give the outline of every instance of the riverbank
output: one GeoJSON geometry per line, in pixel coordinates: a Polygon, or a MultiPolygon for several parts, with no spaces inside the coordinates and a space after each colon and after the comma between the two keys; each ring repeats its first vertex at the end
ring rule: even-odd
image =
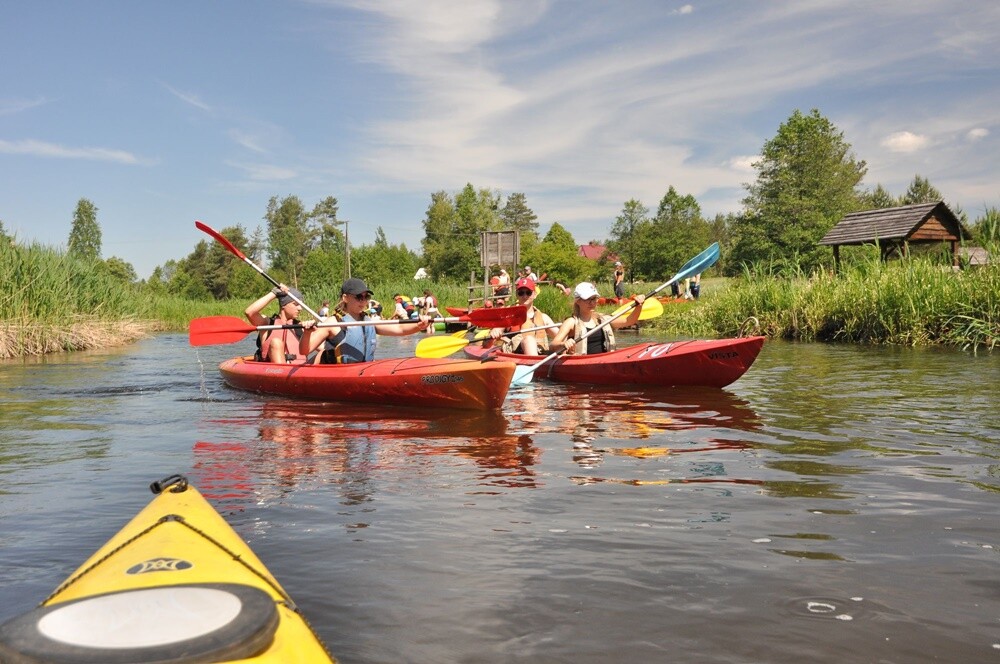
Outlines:
{"type": "Polygon", "coordinates": [[[839,274],[783,275],[750,272],[737,279],[704,283],[700,302],[666,307],[664,316],[651,323],[654,329],[670,336],[732,336],[740,333],[749,320],[758,325],[761,333],[773,338],[807,341],[829,341],[916,346],[949,345],[969,350],[992,349],[1000,345],[1000,265],[979,266],[957,271],[927,258],[914,258],[884,263],[876,259],[844,267],[839,274]]]}

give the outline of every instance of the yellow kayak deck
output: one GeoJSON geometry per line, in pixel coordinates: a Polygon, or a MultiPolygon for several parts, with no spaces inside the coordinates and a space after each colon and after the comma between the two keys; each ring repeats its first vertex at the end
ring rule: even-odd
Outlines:
{"type": "Polygon", "coordinates": [[[185,478],[174,476],[152,485],[157,496],[33,611],[0,625],[0,661],[131,662],[330,662],[334,661],[286,592],[242,539],[185,478]]]}

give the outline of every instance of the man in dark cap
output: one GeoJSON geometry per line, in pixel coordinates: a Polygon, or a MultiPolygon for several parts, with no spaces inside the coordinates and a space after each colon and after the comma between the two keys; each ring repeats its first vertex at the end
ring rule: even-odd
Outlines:
{"type": "MultiPolygon", "coordinates": [[[[415,333],[428,327],[429,319],[423,318],[411,323],[374,326],[344,326],[316,327],[314,323],[307,322],[300,342],[299,353],[307,356],[318,350],[318,363],[327,364],[364,362],[373,360],[377,341],[376,335],[403,336],[415,333]]],[[[364,320],[372,294],[363,280],[352,278],[343,282],[341,289],[341,301],[336,309],[344,313],[337,319],[346,322],[364,320]]]]}
{"type": "MultiPolygon", "coordinates": [[[[257,300],[245,309],[245,315],[254,326],[299,324],[298,316],[301,309],[302,295],[297,289],[282,284],[257,300]],[[267,318],[260,312],[275,299],[280,307],[278,313],[267,318]]],[[[303,333],[302,328],[263,331],[258,334],[255,360],[279,363],[286,363],[292,360],[302,358],[299,354],[300,338],[303,333]]]]}

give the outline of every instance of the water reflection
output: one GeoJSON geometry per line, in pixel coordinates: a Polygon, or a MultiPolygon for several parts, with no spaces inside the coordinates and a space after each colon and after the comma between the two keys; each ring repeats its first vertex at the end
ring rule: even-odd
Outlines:
{"type": "Polygon", "coordinates": [[[508,420],[498,412],[393,409],[389,412],[372,405],[338,405],[302,401],[277,400],[261,402],[258,407],[234,417],[211,420],[212,428],[232,431],[236,440],[221,442],[199,441],[194,448],[198,484],[209,497],[226,502],[272,501],[294,490],[323,485],[336,485],[344,505],[357,505],[372,501],[385,482],[402,484],[433,472],[436,467],[455,459],[471,461],[476,474],[476,483],[490,487],[534,487],[533,467],[540,453],[526,434],[507,434],[508,420]]]}

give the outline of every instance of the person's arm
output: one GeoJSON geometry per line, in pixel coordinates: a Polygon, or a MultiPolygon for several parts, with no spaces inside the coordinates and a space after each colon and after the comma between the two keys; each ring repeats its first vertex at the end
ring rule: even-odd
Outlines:
{"type": "Polygon", "coordinates": [[[571,317],[564,321],[550,344],[550,348],[554,350],[564,349],[567,354],[573,354],[573,349],[575,342],[573,338],[573,334],[575,329],[575,318],[571,317]]]}
{"type": "Polygon", "coordinates": [[[632,309],[630,313],[627,317],[620,317],[616,319],[611,323],[611,328],[616,329],[634,325],[638,322],[645,296],[642,294],[637,294],[634,299],[637,304],[632,309]]]}
{"type": "Polygon", "coordinates": [[[490,329],[489,337],[495,340],[501,337],[506,332],[506,328],[502,327],[496,327],[490,329]]]}
{"type": "Polygon", "coordinates": [[[431,319],[426,316],[422,316],[411,323],[392,325],[386,325],[376,326],[376,330],[377,334],[385,336],[406,336],[426,329],[431,323],[431,319]]]}
{"type": "Polygon", "coordinates": [[[245,310],[245,314],[247,318],[252,324],[256,326],[269,324],[269,320],[260,313],[263,309],[273,301],[277,300],[278,292],[287,292],[287,286],[281,283],[280,287],[274,289],[249,305],[245,310]]]}
{"type": "Polygon", "coordinates": [[[316,327],[316,321],[305,321],[303,324],[303,333],[299,345],[299,354],[307,356],[322,344],[322,342],[331,337],[335,337],[340,334],[343,328],[338,326],[324,327],[316,327]]]}

